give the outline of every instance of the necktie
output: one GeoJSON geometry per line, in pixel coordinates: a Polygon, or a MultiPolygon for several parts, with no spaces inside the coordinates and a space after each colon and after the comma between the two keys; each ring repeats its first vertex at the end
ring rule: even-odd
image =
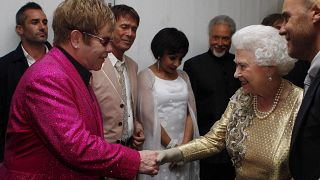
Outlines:
{"type": "Polygon", "coordinates": [[[128,113],[127,104],[126,87],[125,83],[124,72],[125,64],[120,62],[121,61],[117,61],[116,65],[115,63],[115,68],[117,71],[119,75],[119,83],[121,87],[121,95],[124,105],[124,112],[122,117],[123,127],[122,140],[125,141],[129,139],[128,126],[128,113]]]}
{"type": "Polygon", "coordinates": [[[306,77],[305,76],[304,85],[304,95],[305,95],[310,85],[312,80],[312,76],[308,73],[306,77]]]}

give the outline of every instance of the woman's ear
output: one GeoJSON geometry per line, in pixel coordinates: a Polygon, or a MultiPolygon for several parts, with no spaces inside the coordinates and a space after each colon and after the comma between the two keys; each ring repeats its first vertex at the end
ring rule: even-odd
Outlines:
{"type": "Polygon", "coordinates": [[[271,81],[272,81],[273,78],[276,72],[276,67],[274,66],[267,66],[266,68],[266,72],[268,80],[271,81]]]}

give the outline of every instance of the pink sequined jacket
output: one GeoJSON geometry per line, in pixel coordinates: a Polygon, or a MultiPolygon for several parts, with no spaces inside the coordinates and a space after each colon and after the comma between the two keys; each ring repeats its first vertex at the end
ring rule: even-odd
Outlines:
{"type": "Polygon", "coordinates": [[[4,162],[0,168],[0,179],[98,179],[99,176],[106,176],[121,179],[133,179],[138,171],[140,161],[140,157],[138,152],[119,145],[111,145],[104,140],[103,135],[103,124],[100,110],[95,96],[90,86],[86,86],[75,68],[72,64],[58,48],[54,48],[41,60],[40,60],[28,69],[20,81],[13,97],[6,138],[5,155],[4,162]]]}

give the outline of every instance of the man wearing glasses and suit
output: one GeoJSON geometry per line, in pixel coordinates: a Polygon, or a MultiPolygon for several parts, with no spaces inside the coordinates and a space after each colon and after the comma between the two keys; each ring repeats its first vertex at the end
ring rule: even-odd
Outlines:
{"type": "Polygon", "coordinates": [[[96,180],[106,177],[121,179],[134,179],[139,172],[154,175],[158,173],[159,168],[156,162],[157,152],[149,151],[139,151],[117,144],[110,144],[104,139],[102,114],[91,86],[91,70],[95,71],[100,70],[106,58],[111,51],[110,40],[115,22],[113,12],[100,0],[64,0],[54,11],[52,27],[54,34],[54,47],[40,60],[29,68],[24,74],[18,84],[12,99],[12,103],[8,121],[4,160],[0,167],[0,180],[23,179],[89,179],[96,180]]]}

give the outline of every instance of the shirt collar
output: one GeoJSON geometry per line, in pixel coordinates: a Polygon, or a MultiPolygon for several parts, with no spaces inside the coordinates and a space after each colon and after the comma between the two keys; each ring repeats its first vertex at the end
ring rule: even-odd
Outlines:
{"type": "Polygon", "coordinates": [[[118,59],[115,57],[113,53],[109,53],[108,56],[108,57],[114,67],[118,60],[119,61],[120,61],[121,65],[123,63],[125,63],[125,56],[123,56],[122,61],[118,59]]]}
{"type": "MultiPolygon", "coordinates": [[[[36,60],[25,50],[22,44],[21,45],[21,46],[23,53],[26,58],[28,62],[29,67],[30,66],[34,63],[35,63],[36,60]]],[[[49,51],[47,46],[45,44],[46,52],[47,53],[49,51]]]]}
{"type": "Polygon", "coordinates": [[[310,69],[309,67],[308,73],[310,76],[315,77],[318,72],[320,68],[320,50],[311,62],[310,69]]]}
{"type": "Polygon", "coordinates": [[[77,71],[80,75],[86,86],[88,86],[91,78],[92,73],[84,67],[70,55],[67,51],[60,47],[58,47],[62,52],[70,61],[73,64],[77,71]]]}

